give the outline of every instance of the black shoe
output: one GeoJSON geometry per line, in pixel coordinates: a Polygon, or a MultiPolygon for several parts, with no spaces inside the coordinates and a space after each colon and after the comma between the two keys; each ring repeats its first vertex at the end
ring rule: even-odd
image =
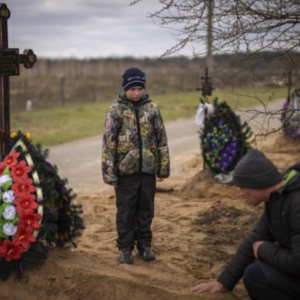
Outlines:
{"type": "Polygon", "coordinates": [[[133,264],[133,260],[132,251],[131,249],[121,249],[121,254],[119,258],[119,263],[122,264],[133,264]]]}
{"type": "Polygon", "coordinates": [[[139,250],[139,255],[144,261],[148,261],[155,260],[155,255],[151,248],[152,247],[146,246],[140,246],[138,252],[139,250]]]}

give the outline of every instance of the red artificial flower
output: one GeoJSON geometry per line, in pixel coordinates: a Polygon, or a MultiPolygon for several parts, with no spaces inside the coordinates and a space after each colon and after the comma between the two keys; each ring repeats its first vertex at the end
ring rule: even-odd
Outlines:
{"type": "Polygon", "coordinates": [[[2,162],[0,165],[0,175],[1,177],[6,167],[5,166],[2,162]]]}
{"type": "Polygon", "coordinates": [[[27,210],[25,211],[21,211],[19,215],[20,220],[19,218],[18,226],[25,227],[29,227],[33,229],[37,229],[41,227],[41,225],[38,221],[41,219],[41,215],[39,214],[34,214],[33,210],[27,210]]]}
{"type": "Polygon", "coordinates": [[[19,260],[21,256],[22,253],[26,251],[25,250],[21,245],[19,241],[15,240],[13,241],[5,240],[2,244],[0,251],[0,256],[5,257],[5,259],[9,262],[13,260],[19,260]]]}
{"type": "Polygon", "coordinates": [[[18,164],[18,160],[17,159],[20,155],[20,153],[19,153],[14,150],[15,151],[13,151],[6,157],[5,158],[3,162],[6,167],[12,167],[17,165],[18,164]]]}
{"type": "Polygon", "coordinates": [[[18,231],[17,232],[14,236],[14,240],[19,241],[24,248],[27,249],[29,248],[30,244],[36,241],[36,238],[32,235],[33,231],[34,230],[30,227],[19,227],[18,231]]]}
{"type": "Polygon", "coordinates": [[[19,162],[17,166],[11,168],[11,173],[10,173],[14,181],[16,181],[17,178],[20,178],[25,180],[28,179],[28,173],[32,170],[31,167],[27,166],[25,161],[23,160],[19,162]]]}
{"type": "Polygon", "coordinates": [[[31,194],[29,193],[34,193],[36,189],[33,185],[33,181],[30,179],[23,180],[19,178],[17,178],[16,177],[15,182],[12,186],[12,188],[14,191],[16,197],[21,197],[27,195],[31,194]]]}
{"type": "Polygon", "coordinates": [[[14,200],[13,204],[17,206],[16,210],[19,215],[22,212],[20,211],[25,211],[29,209],[31,209],[33,210],[38,208],[38,204],[35,201],[36,197],[34,195],[30,195],[31,194],[27,195],[23,195],[22,197],[18,197],[14,200]]]}

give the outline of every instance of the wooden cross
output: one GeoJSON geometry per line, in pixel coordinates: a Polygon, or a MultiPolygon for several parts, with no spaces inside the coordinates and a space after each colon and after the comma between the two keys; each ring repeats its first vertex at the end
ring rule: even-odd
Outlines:
{"type": "Polygon", "coordinates": [[[36,62],[37,58],[31,49],[24,50],[23,54],[19,54],[19,49],[15,48],[8,48],[8,30],[7,21],[10,16],[10,11],[5,3],[0,3],[0,158],[5,156],[8,151],[8,143],[10,135],[10,106],[9,83],[9,76],[19,76],[19,64],[23,64],[25,68],[32,68],[36,62]]]}

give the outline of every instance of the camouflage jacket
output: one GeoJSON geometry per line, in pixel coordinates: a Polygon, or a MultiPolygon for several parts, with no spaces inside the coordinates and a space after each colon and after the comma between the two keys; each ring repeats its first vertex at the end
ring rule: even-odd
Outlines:
{"type": "Polygon", "coordinates": [[[159,109],[146,94],[143,98],[137,102],[129,101],[125,95],[120,95],[107,112],[105,123],[105,131],[103,135],[102,160],[102,166],[103,178],[105,183],[113,183],[118,181],[118,176],[142,173],[157,175],[159,177],[168,177],[170,172],[170,166],[169,155],[166,132],[159,109]]]}

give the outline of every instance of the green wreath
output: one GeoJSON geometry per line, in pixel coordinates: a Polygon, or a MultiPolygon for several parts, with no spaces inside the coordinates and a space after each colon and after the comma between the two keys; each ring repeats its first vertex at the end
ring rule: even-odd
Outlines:
{"type": "Polygon", "coordinates": [[[206,165],[215,173],[229,173],[234,170],[234,168],[240,159],[243,157],[250,147],[248,140],[253,134],[251,129],[246,122],[241,125],[240,117],[236,115],[226,102],[218,103],[218,99],[216,97],[213,102],[214,110],[213,114],[205,119],[203,130],[200,131],[200,136],[203,159],[206,165]]]}

